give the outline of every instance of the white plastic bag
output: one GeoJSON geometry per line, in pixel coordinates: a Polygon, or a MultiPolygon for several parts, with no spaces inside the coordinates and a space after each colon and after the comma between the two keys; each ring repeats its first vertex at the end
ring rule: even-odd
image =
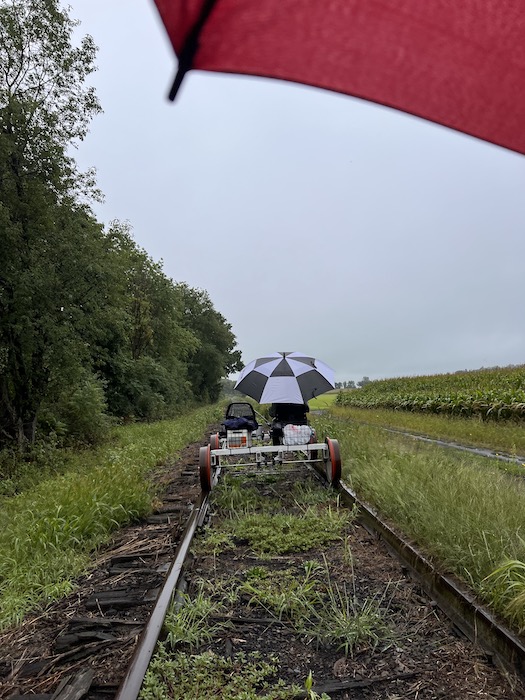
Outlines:
{"type": "Polygon", "coordinates": [[[312,429],[307,425],[298,425],[288,424],[283,427],[283,444],[288,446],[295,445],[303,445],[309,443],[312,433],[312,429]]]}

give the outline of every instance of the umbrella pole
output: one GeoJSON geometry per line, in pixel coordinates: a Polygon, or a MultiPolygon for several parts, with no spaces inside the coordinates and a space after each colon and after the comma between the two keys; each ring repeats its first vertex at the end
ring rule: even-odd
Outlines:
{"type": "Polygon", "coordinates": [[[174,101],[185,75],[192,67],[194,57],[199,47],[199,40],[200,34],[217,0],[205,0],[201,10],[201,14],[187,37],[179,57],[178,68],[174,81],[168,96],[170,101],[174,101]]]}

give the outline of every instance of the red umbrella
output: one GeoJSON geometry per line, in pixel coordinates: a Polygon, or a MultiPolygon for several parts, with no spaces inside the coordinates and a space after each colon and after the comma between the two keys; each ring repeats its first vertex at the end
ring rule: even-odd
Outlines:
{"type": "Polygon", "coordinates": [[[186,71],[193,69],[264,76],[303,83],[343,93],[388,106],[452,128],[525,154],[525,6],[523,0],[154,0],[179,60],[179,70],[170,96],[173,100],[186,71]]]}

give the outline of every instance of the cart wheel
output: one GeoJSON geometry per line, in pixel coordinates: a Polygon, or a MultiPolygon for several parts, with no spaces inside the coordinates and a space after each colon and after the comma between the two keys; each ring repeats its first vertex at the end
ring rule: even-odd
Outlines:
{"type": "Polygon", "coordinates": [[[219,449],[220,447],[220,442],[219,433],[215,433],[210,436],[210,446],[211,450],[219,449]]]}
{"type": "Polygon", "coordinates": [[[329,457],[325,464],[327,481],[332,484],[337,484],[341,478],[341,460],[338,440],[326,437],[325,442],[328,447],[329,457]]]}
{"type": "Polygon", "coordinates": [[[200,482],[202,491],[209,493],[212,488],[211,452],[210,444],[207,445],[200,448],[199,453],[199,470],[200,482]]]}

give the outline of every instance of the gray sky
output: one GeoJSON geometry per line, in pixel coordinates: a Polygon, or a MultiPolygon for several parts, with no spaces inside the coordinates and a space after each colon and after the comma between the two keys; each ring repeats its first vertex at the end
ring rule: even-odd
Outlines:
{"type": "Polygon", "coordinates": [[[71,16],[81,21],[80,34],[91,34],[99,48],[98,71],[92,79],[105,113],[93,121],[90,133],[75,154],[81,170],[94,166],[106,202],[93,208],[102,223],[117,219],[131,223],[136,241],[156,261],[163,259],[165,274],[174,280],[207,290],[215,307],[231,324],[245,362],[269,352],[297,350],[318,357],[335,369],[337,381],[444,372],[488,366],[525,363],[524,263],[525,259],[525,157],[406,115],[352,98],[296,84],[190,71],[174,105],[166,99],[177,64],[152,0],[70,0],[71,16]]]}

